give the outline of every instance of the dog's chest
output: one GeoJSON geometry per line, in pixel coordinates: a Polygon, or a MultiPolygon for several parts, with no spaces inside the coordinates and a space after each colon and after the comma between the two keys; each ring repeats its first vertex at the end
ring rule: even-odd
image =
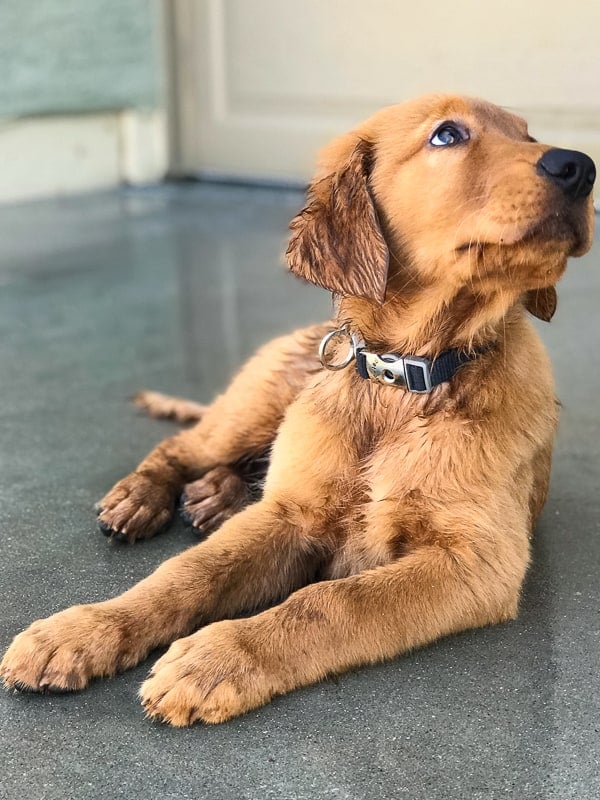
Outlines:
{"type": "Polygon", "coordinates": [[[419,417],[407,412],[398,416],[396,426],[382,431],[374,438],[370,451],[366,450],[349,473],[347,486],[341,493],[349,500],[341,510],[339,546],[328,567],[328,577],[342,577],[389,563],[409,551],[414,544],[427,544],[431,537],[430,515],[432,504],[443,500],[444,495],[460,482],[460,432],[446,427],[439,416],[419,417]]]}
{"type": "MultiPolygon", "coordinates": [[[[431,400],[431,395],[412,393],[400,387],[390,386],[359,378],[352,370],[346,372],[326,375],[315,389],[316,406],[324,412],[330,422],[342,422],[353,432],[373,441],[387,431],[400,431],[417,418],[424,416],[431,400]]],[[[436,396],[444,392],[444,386],[435,390],[436,396]]]]}
{"type": "Polygon", "coordinates": [[[348,495],[359,499],[360,503],[414,503],[415,498],[423,493],[436,494],[439,483],[447,479],[455,469],[463,443],[472,437],[473,429],[468,418],[457,413],[446,387],[440,387],[435,397],[411,394],[400,389],[369,384],[365,381],[366,386],[347,394],[339,392],[324,422],[331,430],[330,442],[345,442],[344,450],[349,456],[347,464],[348,495]],[[432,409],[432,399],[436,410],[432,409]]]}
{"type": "Polygon", "coordinates": [[[440,387],[435,390],[435,395],[422,395],[409,392],[399,388],[375,384],[365,380],[340,380],[332,382],[320,407],[325,413],[323,423],[331,427],[340,441],[347,440],[350,448],[355,450],[357,465],[362,472],[371,472],[371,465],[380,463],[380,455],[392,447],[403,461],[418,460],[444,437],[444,426],[451,416],[454,404],[448,396],[448,387],[440,387]],[[438,410],[432,411],[433,405],[438,410]]]}

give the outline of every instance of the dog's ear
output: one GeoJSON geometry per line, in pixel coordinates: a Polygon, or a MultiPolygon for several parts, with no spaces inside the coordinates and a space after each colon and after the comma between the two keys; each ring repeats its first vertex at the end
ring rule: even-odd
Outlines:
{"type": "Polygon", "coordinates": [[[389,254],[369,188],[369,169],[371,158],[371,147],[369,143],[359,139],[351,152],[336,169],[325,177],[313,182],[309,188],[307,205],[290,223],[292,234],[286,254],[290,269],[298,276],[338,294],[363,297],[381,304],[384,300],[389,262],[389,254]]]}
{"type": "Polygon", "coordinates": [[[556,310],[557,304],[557,293],[554,285],[540,289],[530,290],[525,294],[525,306],[528,311],[537,318],[546,322],[550,322],[556,310]]]}

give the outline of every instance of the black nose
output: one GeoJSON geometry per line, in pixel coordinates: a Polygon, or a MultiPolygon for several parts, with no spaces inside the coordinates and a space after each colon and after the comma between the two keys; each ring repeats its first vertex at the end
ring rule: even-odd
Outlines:
{"type": "Polygon", "coordinates": [[[590,194],[596,177],[596,171],[594,163],[591,158],[582,152],[563,149],[549,149],[537,162],[537,171],[561,188],[565,194],[574,199],[578,199],[586,197],[590,194]]]}

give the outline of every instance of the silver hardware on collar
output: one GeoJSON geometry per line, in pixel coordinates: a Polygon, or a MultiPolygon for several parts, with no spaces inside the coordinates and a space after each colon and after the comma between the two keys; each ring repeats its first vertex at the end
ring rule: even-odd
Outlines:
{"type": "Polygon", "coordinates": [[[467,351],[458,349],[449,349],[438,355],[435,360],[425,357],[387,353],[380,355],[366,351],[366,345],[360,336],[351,332],[350,328],[347,324],[326,334],[321,341],[318,350],[321,363],[325,368],[334,371],[343,369],[356,359],[357,374],[362,378],[390,386],[401,387],[412,393],[425,394],[432,392],[434,388],[451,380],[462,367],[480,355],[490,350],[493,343],[467,351]],[[349,343],[348,351],[340,363],[333,363],[327,360],[328,345],[337,337],[347,339],[349,343]]]}
{"type": "Polygon", "coordinates": [[[321,364],[328,370],[337,371],[345,368],[355,359],[357,350],[364,346],[364,342],[357,336],[350,331],[348,326],[343,326],[342,328],[334,330],[324,336],[319,345],[318,353],[321,364]],[[327,360],[327,349],[332,340],[341,337],[345,338],[349,340],[349,349],[343,360],[337,364],[335,364],[327,360]]]}
{"type": "Polygon", "coordinates": [[[371,379],[383,384],[403,387],[414,393],[428,393],[432,391],[431,370],[431,363],[428,358],[420,357],[404,357],[393,354],[384,354],[380,356],[373,353],[365,352],[364,354],[367,371],[371,379]],[[424,385],[424,389],[416,389],[411,379],[408,367],[420,369],[424,385]]]}

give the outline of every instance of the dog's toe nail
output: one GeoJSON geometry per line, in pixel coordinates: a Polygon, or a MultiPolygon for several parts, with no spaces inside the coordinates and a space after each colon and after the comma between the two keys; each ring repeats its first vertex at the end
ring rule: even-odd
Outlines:
{"type": "Polygon", "coordinates": [[[189,526],[193,528],[195,532],[202,533],[202,529],[197,526],[192,515],[189,510],[180,505],[179,512],[180,516],[184,523],[189,526]]]}
{"type": "Polygon", "coordinates": [[[102,520],[98,519],[98,526],[100,530],[104,535],[108,537],[112,537],[115,532],[109,525],[102,520]]]}
{"type": "Polygon", "coordinates": [[[112,541],[123,542],[133,541],[134,537],[132,538],[128,536],[123,531],[113,529],[111,526],[101,520],[98,521],[98,526],[101,532],[108,538],[112,541]]]}

